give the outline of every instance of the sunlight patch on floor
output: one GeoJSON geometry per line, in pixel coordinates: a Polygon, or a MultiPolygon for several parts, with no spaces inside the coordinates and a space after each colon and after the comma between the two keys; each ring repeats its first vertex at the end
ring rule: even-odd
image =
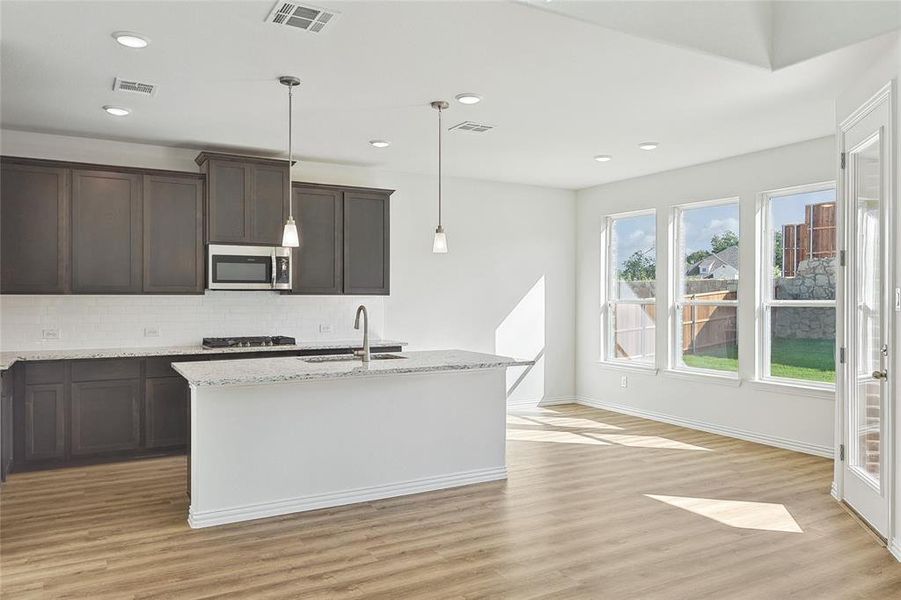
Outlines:
{"type": "Polygon", "coordinates": [[[662,437],[658,436],[615,434],[601,434],[592,432],[587,435],[620,445],[631,447],[663,449],[704,451],[711,451],[710,449],[662,437]]]}
{"type": "Polygon", "coordinates": [[[601,422],[583,418],[560,416],[535,415],[523,417],[538,424],[560,427],[584,429],[598,429],[621,430],[621,427],[601,422]]]}
{"type": "Polygon", "coordinates": [[[541,442],[573,444],[600,445],[611,445],[598,439],[575,433],[550,430],[539,430],[507,429],[507,441],[518,441],[541,442]]]}
{"type": "Polygon", "coordinates": [[[672,496],[645,494],[647,497],[716,521],[729,526],[737,528],[782,532],[803,533],[803,531],[783,504],[672,496]]]}

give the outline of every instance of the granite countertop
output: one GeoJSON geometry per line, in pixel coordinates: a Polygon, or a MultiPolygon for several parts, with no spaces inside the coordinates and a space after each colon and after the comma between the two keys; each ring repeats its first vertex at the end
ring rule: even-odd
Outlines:
{"type": "Polygon", "coordinates": [[[359,360],[325,360],[321,362],[308,362],[308,357],[283,357],[176,363],[172,365],[191,385],[200,386],[273,384],[286,382],[430,372],[489,369],[533,365],[534,361],[459,350],[439,350],[410,352],[396,355],[405,357],[400,359],[373,360],[366,366],[359,360]]]}
{"type": "MultiPolygon", "coordinates": [[[[294,345],[207,349],[200,345],[182,346],[104,348],[82,349],[51,349],[27,351],[17,351],[0,352],[0,370],[6,370],[18,361],[34,361],[113,358],[215,354],[228,353],[271,352],[305,350],[328,350],[344,348],[362,348],[361,338],[354,340],[318,341],[301,341],[294,345]]],[[[388,340],[371,340],[370,346],[406,346],[407,342],[388,340]]]]}

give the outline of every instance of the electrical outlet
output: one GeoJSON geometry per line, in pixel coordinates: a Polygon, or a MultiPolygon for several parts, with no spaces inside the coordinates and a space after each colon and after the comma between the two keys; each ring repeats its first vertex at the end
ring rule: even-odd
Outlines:
{"type": "Polygon", "coordinates": [[[159,337],[160,333],[158,327],[144,327],[144,337],[159,337]]]}
{"type": "Polygon", "coordinates": [[[42,340],[59,340],[61,336],[60,335],[60,331],[57,329],[42,329],[42,340]]]}
{"type": "Polygon", "coordinates": [[[319,332],[321,333],[328,334],[333,333],[333,325],[329,323],[321,323],[319,326],[319,332]]]}
{"type": "Polygon", "coordinates": [[[627,388],[628,386],[628,376],[624,375],[621,378],[620,384],[622,388],[627,388]]]}

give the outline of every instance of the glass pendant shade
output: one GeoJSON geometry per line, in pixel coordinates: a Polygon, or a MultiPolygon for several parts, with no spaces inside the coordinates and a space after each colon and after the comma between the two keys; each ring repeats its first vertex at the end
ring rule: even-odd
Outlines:
{"type": "Polygon", "coordinates": [[[282,241],[282,247],[299,247],[299,237],[296,225],[293,217],[289,217],[284,227],[282,241]]]}
{"type": "Polygon", "coordinates": [[[446,235],[444,231],[443,227],[439,226],[436,230],[433,243],[433,253],[447,253],[448,251],[446,235]]]}

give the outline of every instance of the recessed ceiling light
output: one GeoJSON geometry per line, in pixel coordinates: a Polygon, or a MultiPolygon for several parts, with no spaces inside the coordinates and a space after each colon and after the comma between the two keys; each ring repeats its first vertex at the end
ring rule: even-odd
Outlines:
{"type": "Polygon", "coordinates": [[[389,146],[390,146],[390,142],[386,140],[370,140],[369,142],[373,147],[378,148],[385,148],[389,146]]]}
{"type": "Polygon", "coordinates": [[[599,162],[607,162],[613,159],[611,155],[598,155],[594,157],[594,161],[595,160],[599,162]]]}
{"type": "Polygon", "coordinates": [[[130,32],[116,32],[112,34],[114,39],[120,44],[129,48],[137,49],[146,48],[149,44],[149,40],[146,38],[138,34],[130,32]]]}
{"type": "Polygon", "coordinates": [[[107,113],[114,116],[121,117],[129,115],[131,111],[127,108],[109,105],[102,106],[107,113]]]}
{"type": "Polygon", "coordinates": [[[648,141],[646,142],[642,142],[638,145],[640,149],[645,150],[654,150],[659,146],[659,142],[648,141]]]}
{"type": "Polygon", "coordinates": [[[481,96],[473,93],[461,93],[454,97],[460,103],[469,105],[476,104],[482,100],[481,96]]]}

